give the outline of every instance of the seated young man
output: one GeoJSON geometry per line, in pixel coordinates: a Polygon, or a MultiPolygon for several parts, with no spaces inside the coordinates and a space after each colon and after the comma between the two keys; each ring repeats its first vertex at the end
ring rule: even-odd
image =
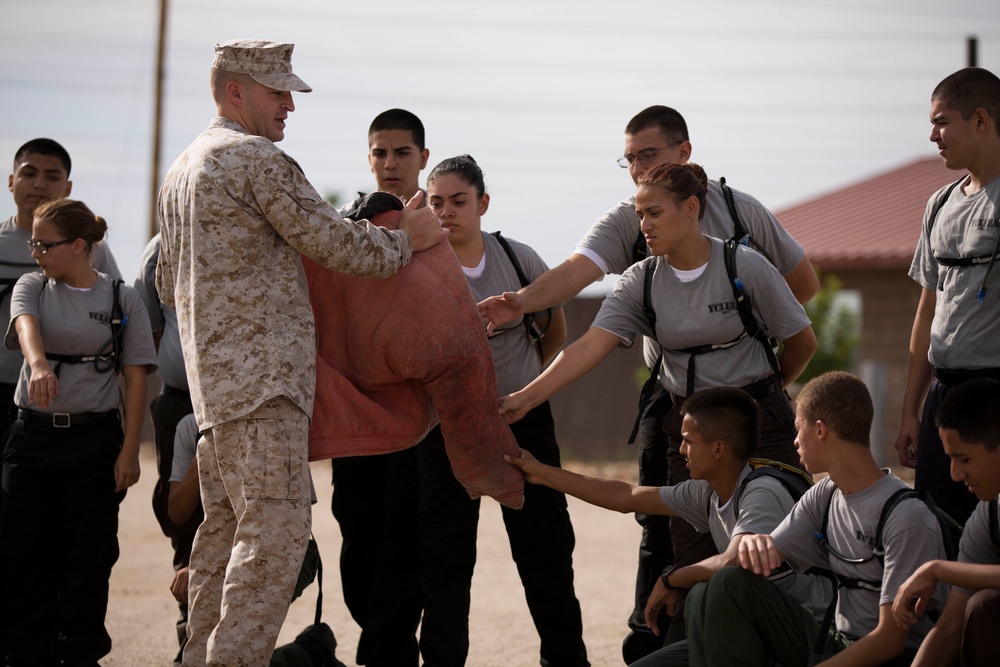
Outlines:
{"type": "Polygon", "coordinates": [[[900,588],[893,606],[893,614],[899,624],[909,627],[926,611],[929,599],[939,582],[951,585],[951,590],[941,616],[922,644],[913,665],[917,667],[934,667],[954,664],[960,657],[963,667],[997,664],[997,638],[1000,634],[1000,553],[990,532],[998,530],[996,515],[990,517],[990,505],[995,508],[1000,490],[1000,380],[983,379],[970,381],[954,389],[943,401],[935,419],[945,452],[951,459],[951,478],[964,485],[981,500],[966,524],[959,547],[958,561],[932,560],[919,567],[900,588]]]}
{"type": "MultiPolygon", "coordinates": [[[[754,399],[740,388],[718,387],[694,393],[681,406],[683,439],[681,450],[687,461],[692,479],[673,486],[636,486],[622,481],[585,476],[537,462],[527,451],[519,458],[504,457],[524,472],[526,481],[545,485],[599,506],[618,511],[682,517],[699,532],[711,534],[719,554],[685,567],[668,569],[655,586],[645,610],[646,625],[655,633],[659,634],[655,619],[665,605],[669,614],[674,614],[678,589],[689,589],[707,580],[717,571],[736,562],[739,543],[745,535],[771,530],[781,522],[794,504],[791,494],[777,478],[765,475],[755,477],[742,488],[743,480],[752,472],[748,462],[760,439],[760,411],[754,399]],[[733,497],[742,486],[739,498],[733,497]]],[[[776,585],[821,614],[832,594],[829,584],[825,579],[783,571],[775,575],[776,585]]],[[[698,632],[699,617],[688,616],[688,633],[698,632]]]]}
{"type": "MultiPolygon", "coordinates": [[[[779,665],[797,667],[809,664],[865,666],[907,664],[932,625],[925,618],[909,628],[898,626],[890,609],[900,586],[923,562],[944,557],[944,548],[938,519],[919,498],[903,499],[889,515],[883,530],[884,556],[875,555],[876,529],[886,500],[907,484],[876,464],[868,443],[874,408],[868,390],[859,378],[837,370],[813,379],[801,390],[796,409],[797,447],[803,464],[810,473],[826,472],[830,475],[808,490],[781,524],[769,535],[746,535],[739,545],[740,568],[726,568],[715,575],[706,588],[701,609],[688,612],[704,614],[703,642],[690,648],[700,665],[779,665]],[[787,561],[797,572],[819,567],[832,571],[840,583],[832,633],[821,637],[821,626],[793,599],[763,579],[787,561]]],[[[939,609],[945,596],[940,586],[927,599],[927,608],[939,609]]]]}

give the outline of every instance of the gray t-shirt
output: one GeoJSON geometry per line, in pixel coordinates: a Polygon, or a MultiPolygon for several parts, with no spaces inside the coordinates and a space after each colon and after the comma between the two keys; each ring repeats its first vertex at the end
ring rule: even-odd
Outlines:
{"type": "Polygon", "coordinates": [[[134,286],[144,305],[149,316],[151,327],[154,332],[162,330],[158,351],[158,374],[165,384],[175,388],[187,391],[188,385],[180,340],[176,311],[161,301],[155,285],[155,276],[160,247],[160,235],[156,234],[148,243],[142,255],[134,286]]]}
{"type": "MultiPolygon", "coordinates": [[[[626,345],[632,344],[636,333],[654,337],[664,349],[660,378],[668,392],[687,396],[686,372],[691,355],[676,350],[702,345],[730,343],[744,330],[725,268],[723,242],[710,237],[711,253],[704,273],[691,282],[681,282],[663,257],[650,257],[628,269],[604,302],[592,326],[605,330],[621,338],[626,345]],[[652,306],[657,315],[655,336],[643,311],[644,278],[646,265],[656,264],[652,288],[652,306]]],[[[763,256],[743,246],[738,246],[736,258],[737,272],[754,307],[754,314],[762,329],[782,341],[805,329],[810,323],[803,308],[795,299],[781,275],[763,256]]],[[[773,374],[764,346],[757,340],[748,336],[735,345],[697,356],[694,391],[717,386],[745,386],[773,374]]]]}
{"type": "MultiPolygon", "coordinates": [[[[39,319],[42,339],[46,352],[67,355],[96,355],[111,338],[111,319],[113,299],[112,278],[99,272],[97,282],[89,289],[74,289],[57,280],[48,280],[42,273],[31,273],[23,276],[15,286],[11,300],[11,318],[4,341],[7,350],[20,346],[14,322],[20,315],[33,315],[39,319]]],[[[117,409],[123,399],[117,375],[113,372],[99,372],[93,363],[60,363],[49,361],[59,381],[59,394],[44,410],[28,401],[29,366],[23,362],[14,401],[19,407],[47,413],[77,413],[104,412],[117,409]]],[[[145,366],[148,374],[156,369],[156,358],[148,317],[140,299],[132,287],[122,284],[119,299],[125,317],[123,359],[125,365],[145,366]]]]}
{"type": "Polygon", "coordinates": [[[981,264],[968,267],[946,267],[939,264],[934,257],[950,258],[989,256],[994,250],[1000,229],[1000,175],[976,193],[968,197],[961,191],[964,182],[952,190],[929,230],[930,211],[946,189],[940,190],[928,200],[921,234],[909,273],[910,277],[926,289],[936,292],[936,305],[930,333],[929,361],[935,367],[949,369],[967,369],[1000,368],[1000,278],[995,271],[983,303],[978,303],[978,293],[989,264],[981,264]]]}
{"type": "MultiPolygon", "coordinates": [[[[197,450],[200,434],[194,413],[187,415],[178,422],[174,440],[174,451],[169,483],[179,483],[183,480],[188,469],[197,458],[197,450]]],[[[311,503],[316,504],[318,500],[310,474],[310,483],[311,503]]]]}
{"type": "MultiPolygon", "coordinates": [[[[958,562],[986,565],[1000,565],[1000,556],[993,547],[989,531],[989,501],[980,501],[964,527],[959,547],[958,562]]],[[[968,589],[958,588],[963,592],[970,595],[976,592],[968,589]]]]}
{"type": "MultiPolygon", "coordinates": [[[[540,374],[541,362],[538,349],[526,336],[522,318],[504,326],[505,332],[491,337],[489,341],[493,353],[500,396],[520,390],[540,374]]],[[[490,234],[483,232],[485,251],[485,262],[482,274],[477,277],[466,275],[475,298],[477,302],[505,291],[516,291],[522,287],[513,265],[497,239],[490,234]]],[[[524,244],[505,237],[512,249],[529,281],[533,281],[549,269],[533,249],[524,244]]]]}
{"type": "MultiPolygon", "coordinates": [[[[595,222],[574,251],[591,259],[606,273],[623,274],[632,262],[633,250],[640,232],[640,221],[635,211],[635,198],[633,196],[618,203],[595,222]]],[[[769,210],[753,197],[737,190],[732,190],[736,210],[754,242],[774,264],[782,275],[789,273],[800,263],[805,255],[803,248],[781,225],[769,210]]],[[[723,239],[731,238],[735,233],[735,227],[718,181],[709,181],[704,215],[700,222],[700,228],[703,234],[723,239]]],[[[660,351],[655,342],[647,338],[644,342],[644,358],[648,367],[652,367],[660,351]]]]}
{"type": "MultiPolygon", "coordinates": [[[[32,256],[27,244],[31,239],[31,233],[17,226],[14,215],[0,223],[0,289],[13,288],[13,284],[24,274],[38,271],[38,267],[32,256]]],[[[15,384],[18,380],[23,362],[21,351],[18,346],[16,349],[0,349],[0,383],[15,384]]],[[[114,278],[121,278],[120,271],[110,250],[104,242],[97,242],[92,248],[91,261],[95,269],[114,278]]],[[[0,324],[5,331],[10,323],[10,290],[0,300],[0,324]]]]}
{"type": "MultiPolygon", "coordinates": [[[[714,492],[706,480],[687,480],[673,486],[660,487],[660,497],[664,504],[701,533],[710,532],[717,550],[721,553],[727,549],[733,537],[742,534],[766,534],[774,530],[789,513],[795,503],[786,488],[775,477],[761,476],[747,483],[739,502],[739,516],[735,512],[733,498],[720,508],[718,494],[714,492]]],[[[775,584],[802,604],[820,621],[831,598],[832,588],[826,578],[786,571],[772,578],[775,584]]],[[[737,490],[752,469],[746,465],[737,482],[737,490]]]]}
{"type": "Polygon", "coordinates": [[[196,460],[197,446],[200,435],[196,419],[192,413],[187,415],[178,422],[175,433],[172,464],[169,482],[181,482],[191,464],[196,460]]]}
{"type": "MultiPolygon", "coordinates": [[[[939,524],[925,504],[917,498],[903,500],[890,514],[883,531],[883,542],[885,547],[884,568],[876,557],[862,564],[848,563],[828,553],[816,537],[829,501],[830,509],[827,531],[830,546],[845,557],[866,558],[872,555],[877,525],[885,502],[899,489],[906,488],[906,484],[886,469],[886,475],[863,491],[844,495],[829,478],[824,478],[806,492],[787,517],[772,533],[776,545],[796,570],[801,572],[813,567],[827,568],[844,577],[882,582],[879,592],[863,588],[841,588],[835,618],[836,628],[849,637],[860,638],[872,632],[878,625],[880,606],[893,602],[900,585],[921,565],[929,560],[944,558],[945,554],[939,524]]],[[[906,646],[915,649],[934,624],[926,615],[910,629],[906,646]]],[[[941,610],[946,594],[944,585],[938,587],[928,608],[941,610]]]]}

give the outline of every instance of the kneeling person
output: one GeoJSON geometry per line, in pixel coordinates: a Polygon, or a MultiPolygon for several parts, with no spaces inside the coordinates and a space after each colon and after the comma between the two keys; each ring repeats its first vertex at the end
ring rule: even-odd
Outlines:
{"type": "Polygon", "coordinates": [[[913,665],[927,667],[954,663],[959,657],[963,666],[996,664],[996,638],[1000,632],[1000,553],[997,536],[1000,532],[996,511],[1000,486],[1000,380],[981,379],[967,382],[956,388],[944,399],[936,418],[945,453],[951,458],[951,479],[962,483],[981,500],[964,528],[957,561],[933,560],[921,566],[900,588],[892,610],[898,623],[907,626],[914,624],[927,608],[929,599],[940,582],[950,585],[951,589],[942,614],[922,645],[913,665]]]}
{"type": "MultiPolygon", "coordinates": [[[[684,401],[680,409],[683,419],[681,452],[686,458],[692,479],[673,486],[636,486],[622,481],[589,477],[542,464],[526,453],[509,461],[523,471],[528,482],[546,485],[595,505],[618,511],[673,516],[685,519],[699,532],[711,534],[719,553],[697,563],[681,568],[668,568],[655,587],[645,608],[645,621],[654,634],[659,634],[656,619],[664,605],[672,616],[676,610],[677,590],[692,588],[726,566],[736,564],[739,545],[745,535],[772,530],[783,520],[794,504],[793,496],[780,480],[769,474],[753,474],[748,461],[760,442],[760,412],[756,401],[743,390],[732,387],[716,387],[697,392],[684,401]]],[[[830,583],[816,577],[799,575],[787,569],[775,575],[776,585],[814,610],[823,609],[830,596],[830,583]]],[[[680,642],[644,658],[640,665],[672,664],[668,661],[687,656],[686,642],[680,642]],[[663,651],[669,651],[672,657],[665,663],[663,651]]],[[[690,614],[687,618],[688,636],[700,634],[700,617],[690,614]]]]}
{"type": "MultiPolygon", "coordinates": [[[[788,667],[810,664],[812,646],[821,645],[821,665],[907,665],[932,624],[924,619],[909,628],[898,626],[890,609],[904,580],[925,562],[945,557],[938,519],[920,499],[903,499],[885,520],[883,535],[884,555],[875,554],[876,530],[886,501],[907,484],[876,464],[868,443],[874,407],[867,389],[858,377],[836,370],[809,381],[797,399],[796,444],[803,463],[810,473],[826,472],[830,474],[805,493],[786,519],[769,535],[745,536],[740,545],[739,561],[745,570],[727,569],[711,580],[705,595],[704,665],[772,665],[772,660],[788,667]],[[814,567],[831,570],[839,584],[834,631],[829,642],[822,634],[822,628],[790,598],[762,579],[786,561],[798,572],[814,567]]],[[[939,609],[944,598],[942,586],[929,595],[927,608],[939,609]]]]}

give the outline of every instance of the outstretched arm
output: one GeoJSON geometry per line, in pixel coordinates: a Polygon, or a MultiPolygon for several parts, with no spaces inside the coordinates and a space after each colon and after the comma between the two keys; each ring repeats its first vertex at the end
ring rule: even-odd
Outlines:
{"type": "Polygon", "coordinates": [[[561,352],[550,366],[538,377],[521,390],[501,398],[501,411],[509,423],[519,420],[531,409],[542,403],[558,391],[581,377],[592,369],[610,353],[619,343],[621,338],[605,330],[592,327],[583,336],[561,352]]]}
{"type": "Polygon", "coordinates": [[[909,348],[909,358],[907,379],[904,394],[900,427],[895,444],[901,464],[912,468],[916,464],[918,440],[920,427],[920,407],[930,385],[932,369],[928,357],[930,342],[930,331],[936,307],[936,293],[923,288],[913,323],[909,348]]]}
{"type": "Polygon", "coordinates": [[[515,320],[528,312],[536,312],[566,301],[575,296],[585,287],[602,277],[602,271],[593,261],[583,255],[574,253],[560,265],[544,273],[528,285],[517,292],[506,292],[502,295],[490,297],[479,303],[480,316],[487,325],[487,332],[491,333],[497,328],[515,320]]]}
{"type": "Polygon", "coordinates": [[[661,500],[658,487],[646,486],[638,486],[619,480],[583,475],[539,462],[528,452],[522,450],[520,457],[504,456],[505,461],[521,470],[527,482],[546,486],[575,497],[593,505],[624,513],[640,512],[646,514],[676,516],[661,500]]]}

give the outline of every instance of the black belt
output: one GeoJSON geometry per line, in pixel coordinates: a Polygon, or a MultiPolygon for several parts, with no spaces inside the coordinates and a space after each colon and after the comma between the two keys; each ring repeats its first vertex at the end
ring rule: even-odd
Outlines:
{"type": "Polygon", "coordinates": [[[79,425],[107,422],[116,422],[120,420],[119,414],[117,410],[99,413],[82,413],[78,414],[62,413],[43,413],[19,408],[17,412],[17,419],[25,423],[36,424],[53,428],[68,428],[79,425]]]}
{"type": "Polygon", "coordinates": [[[952,387],[956,387],[971,380],[986,378],[1000,380],[1000,369],[994,368],[970,370],[960,369],[945,369],[933,367],[933,376],[942,384],[952,387]]]}
{"type": "Polygon", "coordinates": [[[160,393],[167,397],[190,400],[190,392],[186,390],[180,389],[163,383],[160,393]]]}
{"type": "MultiPolygon", "coordinates": [[[[740,388],[756,400],[764,398],[779,391],[780,381],[776,376],[773,375],[766,378],[740,388]]],[[[670,394],[675,407],[679,408],[686,398],[678,395],[670,394]]]]}

